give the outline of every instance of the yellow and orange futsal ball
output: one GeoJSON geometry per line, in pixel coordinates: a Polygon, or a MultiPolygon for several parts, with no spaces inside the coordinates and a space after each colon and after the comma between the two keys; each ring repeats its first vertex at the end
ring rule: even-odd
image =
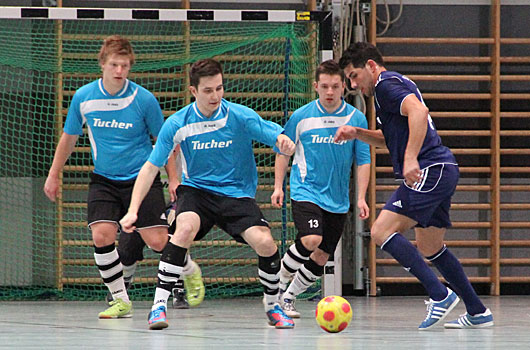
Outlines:
{"type": "Polygon", "coordinates": [[[318,303],[315,314],[316,321],[321,328],[327,332],[334,333],[343,331],[349,324],[352,318],[352,310],[348,301],[339,296],[327,296],[318,303]]]}

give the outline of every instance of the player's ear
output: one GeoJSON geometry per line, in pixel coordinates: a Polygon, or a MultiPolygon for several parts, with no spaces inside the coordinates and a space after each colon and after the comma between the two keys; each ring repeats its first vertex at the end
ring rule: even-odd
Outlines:
{"type": "Polygon", "coordinates": [[[316,81],[314,81],[313,84],[314,89],[317,90],[318,86],[318,82],[316,81]]]}
{"type": "Polygon", "coordinates": [[[189,86],[189,90],[193,95],[196,99],[197,91],[197,90],[195,86],[189,86]]]}
{"type": "Polygon", "coordinates": [[[375,72],[377,68],[377,64],[374,60],[370,59],[367,62],[367,64],[371,72],[375,72]]]}

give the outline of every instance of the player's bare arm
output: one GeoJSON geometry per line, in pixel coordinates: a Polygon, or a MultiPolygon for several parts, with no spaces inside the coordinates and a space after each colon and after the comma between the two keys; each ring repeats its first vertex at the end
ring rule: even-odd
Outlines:
{"type": "Polygon", "coordinates": [[[289,156],[293,155],[295,151],[295,145],[291,139],[287,136],[283,134],[279,134],[281,135],[278,135],[276,145],[278,149],[279,149],[281,153],[289,156]]]}
{"type": "Polygon", "coordinates": [[[281,208],[284,199],[283,184],[287,169],[290,157],[282,154],[276,154],[275,165],[275,174],[274,191],[271,197],[271,203],[274,207],[281,208]]]}
{"type": "MultiPolygon", "coordinates": [[[[168,190],[170,197],[170,201],[176,200],[176,190],[180,183],[180,179],[181,173],[179,170],[180,164],[178,164],[180,149],[180,145],[178,145],[169,157],[166,166],[165,164],[165,168],[168,178],[168,190]]],[[[157,138],[155,136],[154,141],[156,142],[157,138]]]]}
{"type": "Polygon", "coordinates": [[[370,130],[358,127],[349,126],[348,124],[343,126],[339,127],[335,135],[335,142],[338,142],[347,140],[358,139],[364,142],[374,146],[382,148],[386,146],[383,134],[381,130],[370,130]]]}
{"type": "Polygon", "coordinates": [[[180,146],[179,144],[171,154],[165,167],[166,172],[168,176],[168,191],[170,195],[170,201],[176,201],[176,190],[180,183],[181,175],[180,152],[180,146]]]}
{"type": "Polygon", "coordinates": [[[142,202],[149,190],[159,170],[158,167],[147,161],[142,167],[135,182],[128,211],[127,213],[120,221],[123,231],[130,233],[136,228],[134,225],[137,219],[137,214],[142,202]]]}
{"type": "Polygon", "coordinates": [[[58,194],[59,186],[59,176],[67,160],[73,151],[79,135],[70,135],[66,133],[63,133],[58,144],[54,157],[53,162],[51,167],[43,189],[47,197],[54,203],[58,194]]]}
{"type": "Polygon", "coordinates": [[[357,205],[359,209],[359,216],[362,220],[369,218],[369,208],[366,201],[366,194],[369,182],[370,176],[370,164],[363,164],[357,167],[357,186],[358,190],[357,201],[357,205]]]}
{"type": "Polygon", "coordinates": [[[421,171],[417,158],[424,141],[428,125],[428,108],[422,103],[418,99],[415,95],[408,95],[402,103],[402,114],[408,116],[409,138],[405,152],[403,170],[403,175],[408,185],[410,185],[421,180],[421,171]]]}

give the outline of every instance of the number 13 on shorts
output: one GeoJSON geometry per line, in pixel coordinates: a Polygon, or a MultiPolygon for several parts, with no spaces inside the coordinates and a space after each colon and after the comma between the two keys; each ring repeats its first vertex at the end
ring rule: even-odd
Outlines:
{"type": "Polygon", "coordinates": [[[312,219],[308,220],[309,227],[312,228],[318,228],[319,226],[319,221],[316,219],[312,219]]]}

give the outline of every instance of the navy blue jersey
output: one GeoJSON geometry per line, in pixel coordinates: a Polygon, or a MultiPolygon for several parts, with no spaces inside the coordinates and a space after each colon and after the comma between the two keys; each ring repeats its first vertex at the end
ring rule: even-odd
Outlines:
{"type": "MultiPolygon", "coordinates": [[[[377,124],[384,134],[386,144],[390,154],[395,176],[398,178],[403,178],[402,170],[404,161],[404,156],[409,137],[408,117],[401,114],[401,107],[405,98],[413,93],[423,104],[423,99],[421,94],[415,83],[405,76],[393,71],[383,71],[376,82],[374,95],[375,99],[376,115],[377,124]]],[[[428,119],[428,126],[424,141],[417,158],[420,168],[422,169],[430,165],[444,163],[456,164],[456,160],[450,150],[443,145],[432,120],[429,114],[428,119]]]]}

